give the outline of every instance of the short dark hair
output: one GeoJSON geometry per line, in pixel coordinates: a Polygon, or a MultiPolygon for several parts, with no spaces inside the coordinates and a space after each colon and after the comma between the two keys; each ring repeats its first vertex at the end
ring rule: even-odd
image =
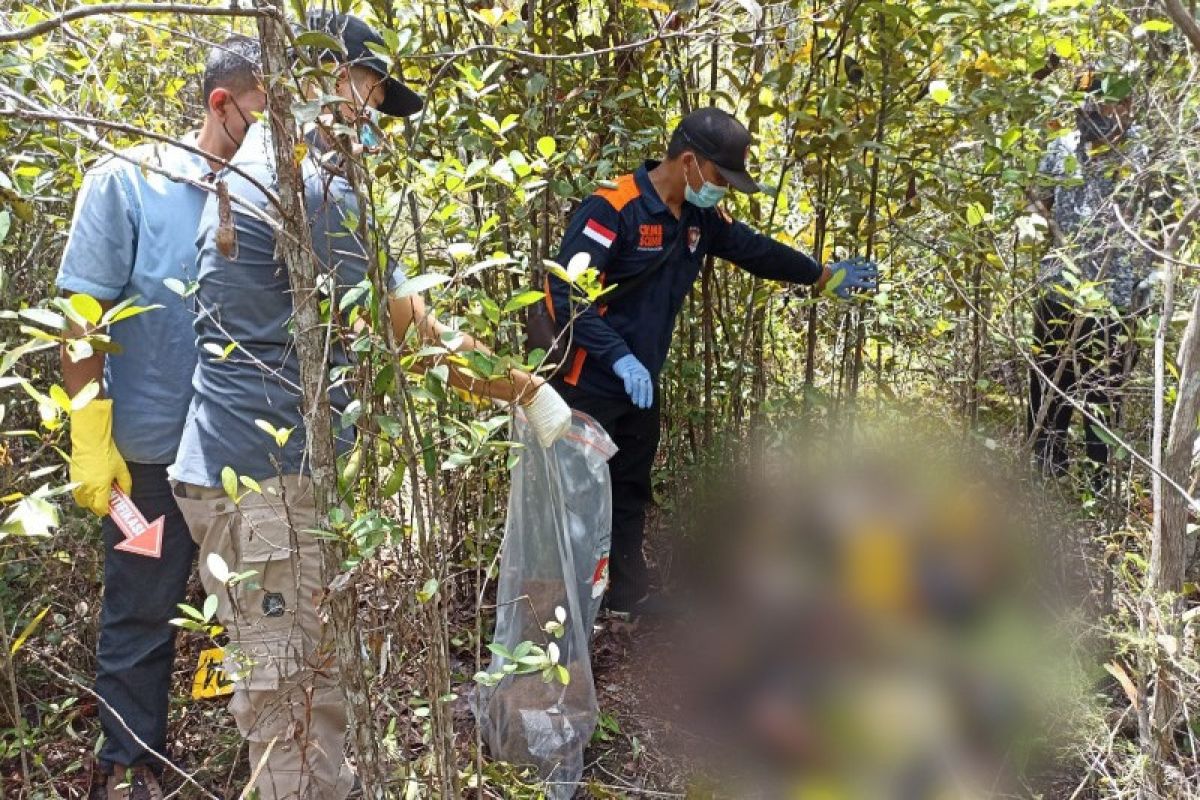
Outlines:
{"type": "Polygon", "coordinates": [[[257,39],[242,35],[234,35],[213,46],[206,61],[202,82],[202,103],[206,109],[211,93],[218,88],[242,91],[252,88],[260,82],[261,69],[260,64],[261,47],[257,39]]]}

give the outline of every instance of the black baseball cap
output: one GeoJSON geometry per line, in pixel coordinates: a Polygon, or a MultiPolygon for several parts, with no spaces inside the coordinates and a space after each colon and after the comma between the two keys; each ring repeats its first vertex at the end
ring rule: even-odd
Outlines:
{"type": "Polygon", "coordinates": [[[750,177],[746,170],[746,160],[751,142],[751,135],[744,125],[727,112],[714,107],[707,107],[693,112],[684,117],[676,128],[676,132],[692,150],[715,164],[720,172],[733,188],[745,193],[757,193],[762,189],[757,182],[750,177]]]}
{"type": "Polygon", "coordinates": [[[367,47],[368,43],[385,46],[382,36],[361,19],[352,15],[316,10],[309,13],[307,17],[308,29],[324,32],[343,43],[344,52],[327,49],[320,54],[320,58],[331,58],[342,64],[366,67],[380,74],[384,79],[385,97],[378,110],[383,114],[399,117],[408,116],[417,112],[423,107],[423,99],[400,81],[390,75],[385,61],[367,47]]]}

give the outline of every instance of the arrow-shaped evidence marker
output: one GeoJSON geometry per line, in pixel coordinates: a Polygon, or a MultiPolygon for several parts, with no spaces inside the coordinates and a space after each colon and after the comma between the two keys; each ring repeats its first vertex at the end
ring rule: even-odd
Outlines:
{"type": "Polygon", "coordinates": [[[157,559],[161,557],[161,552],[165,517],[160,517],[152,523],[148,523],[145,518],[129,497],[114,483],[110,496],[109,508],[111,517],[126,539],[115,545],[115,549],[157,559]]]}

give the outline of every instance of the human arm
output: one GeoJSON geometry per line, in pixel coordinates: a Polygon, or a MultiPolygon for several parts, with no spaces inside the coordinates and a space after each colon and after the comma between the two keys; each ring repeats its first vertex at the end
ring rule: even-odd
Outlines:
{"type": "MultiPolygon", "coordinates": [[[[628,345],[620,335],[601,315],[596,305],[580,295],[570,284],[551,273],[547,279],[554,319],[560,332],[570,329],[568,335],[572,344],[582,348],[591,356],[611,370],[619,360],[631,355],[628,345]]],[[[613,257],[613,250],[619,247],[620,221],[618,211],[604,198],[594,194],[584,202],[570,220],[556,262],[565,267],[584,262],[603,276],[613,257]]]]}
{"type": "MultiPolygon", "coordinates": [[[[118,168],[86,174],[82,185],[57,280],[58,285],[65,295],[88,294],[98,301],[102,310],[109,310],[126,286],[133,269],[136,250],[136,209],[128,186],[118,168]]],[[[70,479],[78,485],[73,492],[77,503],[99,515],[107,514],[111,485],[115,482],[125,491],[131,491],[131,480],[127,467],[112,438],[113,409],[111,400],[99,396],[71,414],[71,444],[70,479]]],[[[68,395],[74,397],[93,381],[102,390],[105,354],[97,350],[77,360],[78,346],[73,343],[95,330],[70,323],[59,353],[63,384],[68,395]]]]}

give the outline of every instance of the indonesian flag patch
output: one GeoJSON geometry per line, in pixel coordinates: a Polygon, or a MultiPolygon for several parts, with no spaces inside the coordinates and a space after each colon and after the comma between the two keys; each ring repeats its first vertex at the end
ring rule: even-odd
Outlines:
{"type": "Polygon", "coordinates": [[[584,235],[606,248],[610,248],[616,237],[616,233],[599,223],[593,219],[589,219],[583,230],[584,235]]]}

